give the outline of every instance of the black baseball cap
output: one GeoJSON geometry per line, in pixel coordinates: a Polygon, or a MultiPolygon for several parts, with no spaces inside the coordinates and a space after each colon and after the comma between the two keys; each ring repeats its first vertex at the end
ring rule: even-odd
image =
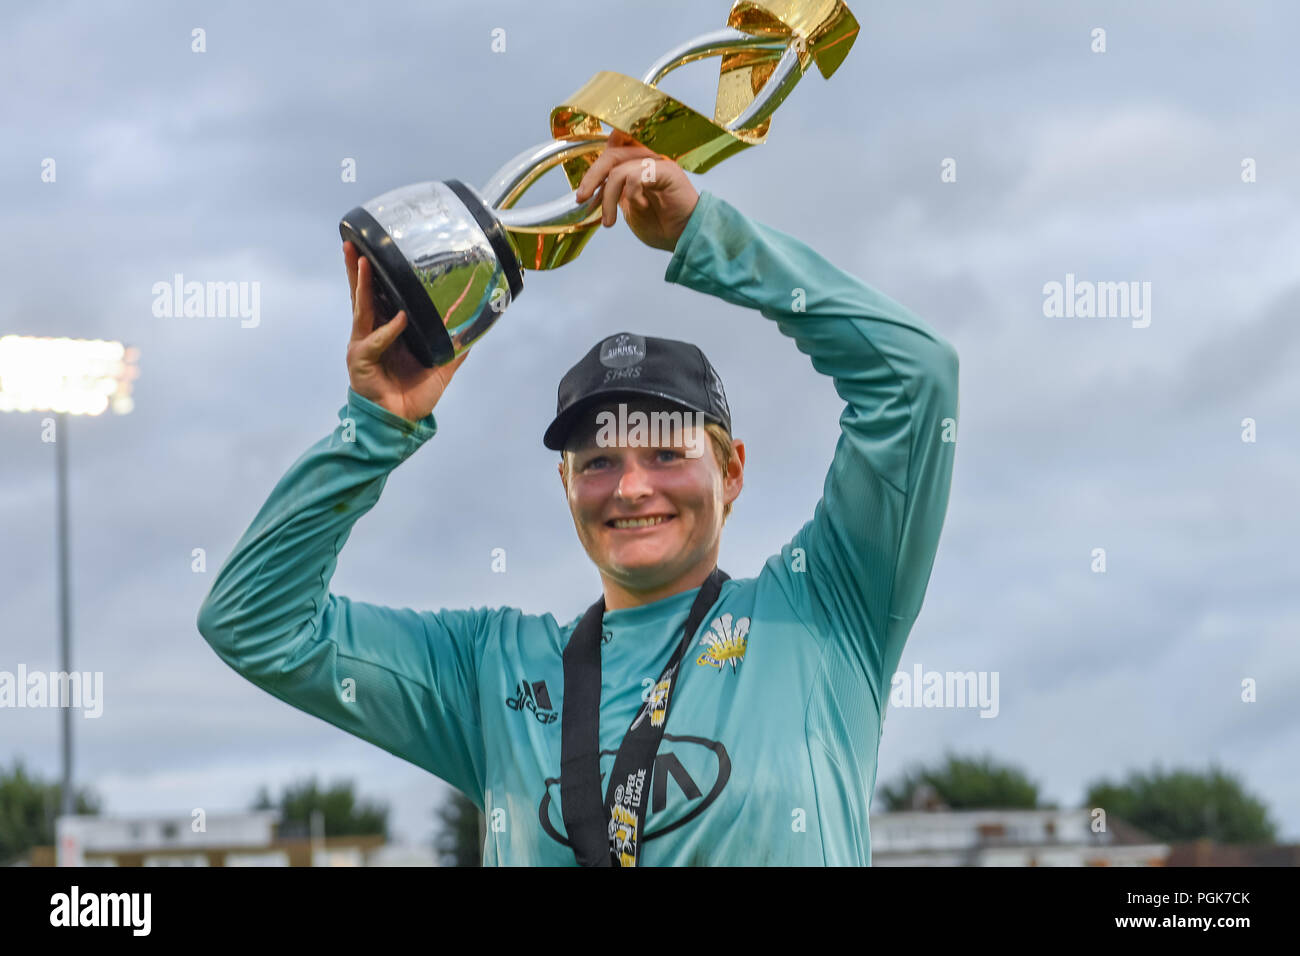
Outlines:
{"type": "Polygon", "coordinates": [[[622,332],[603,339],[563,376],[558,387],[556,416],[545,432],[542,443],[549,449],[562,451],[571,432],[587,410],[611,400],[648,397],[660,399],[703,414],[705,420],[719,424],[731,433],[731,415],[720,376],[701,350],[692,343],[622,332]]]}

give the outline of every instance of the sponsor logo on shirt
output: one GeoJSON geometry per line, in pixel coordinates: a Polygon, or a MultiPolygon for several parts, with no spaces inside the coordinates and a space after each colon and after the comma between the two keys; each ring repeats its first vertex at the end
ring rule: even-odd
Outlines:
{"type": "Polygon", "coordinates": [[[554,723],[558,717],[558,713],[553,707],[545,681],[529,682],[525,680],[518,682],[514,697],[506,697],[506,704],[511,710],[532,712],[535,718],[542,724],[554,723]]]}
{"type": "MultiPolygon", "coordinates": [[[[631,782],[633,801],[650,800],[644,834],[637,833],[635,803],[629,808],[627,781],[615,786],[616,807],[630,812],[616,813],[611,821],[610,838],[617,841],[620,853],[627,852],[638,841],[643,845],[694,820],[718,799],[728,783],[731,773],[731,759],[722,742],[699,737],[665,733],[649,780],[631,782]]],[[[571,845],[564,835],[558,802],[560,779],[556,776],[545,780],[546,790],[538,809],[542,829],[555,841],[566,846],[571,845]]],[[[601,750],[600,757],[602,795],[616,755],[614,750],[601,750]]]]}
{"type": "Polygon", "coordinates": [[[745,657],[747,638],[750,626],[750,617],[741,617],[733,622],[733,614],[727,613],[713,620],[708,631],[701,637],[699,644],[705,646],[706,650],[697,658],[697,665],[713,667],[721,671],[726,663],[730,662],[734,674],[745,657]]]}

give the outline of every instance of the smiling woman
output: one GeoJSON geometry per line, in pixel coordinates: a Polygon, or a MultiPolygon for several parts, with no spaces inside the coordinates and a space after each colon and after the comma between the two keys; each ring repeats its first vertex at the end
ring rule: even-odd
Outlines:
{"type": "MultiPolygon", "coordinates": [[[[655,433],[652,426],[646,447],[667,448],[676,450],[687,458],[700,456],[698,451],[705,441],[698,436],[701,430],[707,441],[719,473],[726,473],[736,453],[736,442],[724,426],[715,422],[703,422],[702,429],[687,431],[681,441],[654,441],[655,433]]],[[[559,467],[561,479],[566,491],[577,460],[583,452],[582,445],[572,440],[562,453],[559,467]]],[[[628,408],[627,420],[633,422],[634,410],[644,411],[652,423],[656,414],[682,414],[678,409],[663,403],[645,402],[641,406],[620,404],[620,408],[628,408]]],[[[588,436],[589,444],[582,458],[583,467],[589,467],[597,458],[600,449],[593,436],[588,436]]],[[[724,523],[732,511],[734,500],[726,502],[723,509],[724,523]]],[[[628,430],[632,438],[625,443],[630,446],[636,441],[634,426],[628,430]]],[[[602,407],[603,411],[613,412],[613,404],[602,407]]]]}
{"type": "Polygon", "coordinates": [[[561,379],[556,417],[543,439],[548,446],[563,450],[559,471],[580,542],[601,574],[607,610],[644,605],[702,585],[716,566],[722,523],[743,486],[744,444],[729,438],[730,415],[719,375],[699,348],[689,343],[624,332],[599,342],[561,379]],[[637,372],[614,379],[614,388],[607,387],[610,370],[637,372]],[[723,436],[716,440],[707,429],[712,424],[723,436]],[[714,455],[703,454],[705,444],[714,445],[714,455]],[[676,424],[677,428],[646,427],[650,424],[676,424]]]}
{"type": "Polygon", "coordinates": [[[627,403],[621,401],[615,406],[603,406],[595,412],[596,431],[592,439],[598,447],[642,447],[656,445],[676,446],[684,444],[687,457],[699,457],[703,452],[707,436],[702,433],[706,418],[702,412],[665,405],[661,407],[635,407],[629,412],[627,403]]]}
{"type": "Polygon", "coordinates": [[[717,566],[722,524],[744,484],[745,444],[732,440],[732,418],[720,377],[700,349],[688,343],[625,332],[604,337],[561,378],[543,444],[562,456],[557,469],[579,540],[599,574],[602,594],[584,613],[567,621],[509,606],[414,611],[364,603],[328,591],[340,547],[380,494],[390,472],[437,435],[433,409],[456,366],[437,372],[384,359],[402,321],[377,327],[365,310],[368,267],[344,250],[355,294],[348,400],[339,427],[296,461],[223,566],[199,615],[199,629],[221,658],[270,693],[429,770],[464,792],[493,821],[484,839],[484,864],[617,866],[710,864],[869,865],[869,811],[889,682],[922,603],[946,510],[954,448],[942,424],[957,417],[957,354],[921,319],[794,238],[755,222],[716,196],[695,193],[679,167],[660,157],[653,185],[630,175],[647,158],[645,149],[621,144],[604,152],[596,177],[631,164],[617,180],[639,195],[618,210],[675,224],[665,280],[719,298],[775,323],[846,403],[821,502],[753,577],[732,579],[717,566]],[[601,435],[601,423],[634,421],[627,407],[646,416],[681,414],[677,434],[640,434],[635,426],[601,435]],[[789,289],[816,290],[794,311],[789,289]],[[530,699],[549,717],[529,716],[530,699]]]}

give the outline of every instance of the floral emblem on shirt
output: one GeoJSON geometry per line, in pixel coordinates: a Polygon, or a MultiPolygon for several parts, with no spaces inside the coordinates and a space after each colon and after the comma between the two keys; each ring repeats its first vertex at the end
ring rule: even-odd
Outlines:
{"type": "Polygon", "coordinates": [[[701,637],[699,644],[707,647],[697,660],[697,665],[703,666],[707,665],[721,670],[725,662],[730,662],[734,674],[745,655],[750,621],[750,617],[742,617],[733,621],[733,614],[727,613],[713,620],[708,631],[701,637]]]}

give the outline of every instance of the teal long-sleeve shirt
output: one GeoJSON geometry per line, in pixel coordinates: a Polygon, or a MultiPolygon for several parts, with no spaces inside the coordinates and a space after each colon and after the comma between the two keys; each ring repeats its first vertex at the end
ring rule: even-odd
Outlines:
{"type": "MultiPolygon", "coordinates": [[[[756,311],[790,337],[845,402],[840,435],[814,514],[753,578],[727,581],[684,661],[652,776],[640,865],[869,865],[869,810],[889,685],[925,593],[946,512],[954,453],[959,360],[953,347],[909,311],[790,236],[750,219],[705,191],[675,248],[664,279],[756,311]]],[[[447,780],[487,814],[484,865],[575,865],[561,814],[559,780],[564,648],[578,623],[504,607],[420,611],[367,604],[328,591],[337,558],[356,521],[377,502],[389,473],[436,434],[433,414],[414,423],[350,391],[338,426],[292,464],[223,565],[198,615],[199,631],[224,661],[260,688],[447,780]]],[[[621,739],[676,646],[697,590],[604,614],[600,722],[602,793],[621,739]]]]}

